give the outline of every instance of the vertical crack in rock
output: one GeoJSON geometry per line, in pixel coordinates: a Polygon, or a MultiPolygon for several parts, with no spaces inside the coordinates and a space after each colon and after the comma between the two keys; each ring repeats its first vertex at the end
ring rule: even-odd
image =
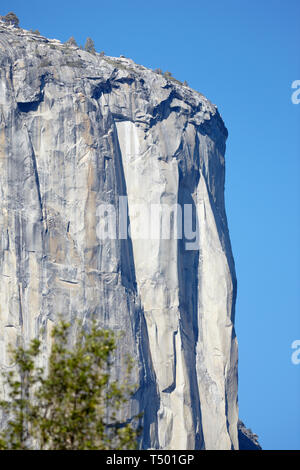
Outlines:
{"type": "Polygon", "coordinates": [[[36,188],[38,196],[39,205],[40,205],[41,216],[40,220],[42,220],[43,216],[43,207],[41,194],[39,176],[38,169],[35,152],[31,141],[30,135],[27,128],[26,124],[24,124],[24,126],[27,132],[28,136],[30,152],[31,153],[33,170],[34,172],[34,176],[36,184],[36,188]]]}
{"type": "MultiPolygon", "coordinates": [[[[193,413],[193,421],[195,424],[195,448],[202,448],[204,444],[201,422],[201,412],[199,392],[197,381],[196,360],[196,351],[195,347],[197,343],[199,334],[198,329],[198,279],[199,249],[195,250],[187,251],[184,244],[188,242],[183,233],[183,237],[178,244],[178,266],[179,288],[179,296],[181,316],[180,326],[182,333],[183,349],[185,352],[187,369],[191,386],[190,389],[190,400],[193,413]]],[[[178,203],[182,208],[186,203],[191,206],[193,213],[193,221],[194,229],[197,223],[195,202],[193,195],[199,179],[199,163],[198,154],[194,152],[193,161],[193,165],[188,170],[185,164],[185,155],[189,155],[189,149],[186,142],[184,138],[180,153],[177,156],[179,163],[179,180],[178,203]]]]}
{"type": "MultiPolygon", "coordinates": [[[[127,239],[120,239],[121,272],[124,287],[130,285],[136,294],[136,277],[133,253],[132,241],[130,237],[125,238],[127,239]]],[[[117,192],[118,196],[125,198],[127,198],[127,189],[120,147],[115,123],[114,122],[112,136],[113,136],[112,145],[113,160],[115,165],[115,169],[117,192]]],[[[127,227],[129,224],[129,219],[127,216],[125,226],[127,231],[127,227]]],[[[119,208],[119,204],[117,207],[119,216],[119,208]]],[[[118,219],[118,228],[120,223],[118,219]]]]}

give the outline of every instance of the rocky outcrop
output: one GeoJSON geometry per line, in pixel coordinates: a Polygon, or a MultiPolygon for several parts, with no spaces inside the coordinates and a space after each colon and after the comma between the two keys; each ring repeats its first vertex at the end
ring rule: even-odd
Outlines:
{"type": "Polygon", "coordinates": [[[251,429],[247,429],[242,421],[238,420],[238,434],[239,446],[239,450],[262,450],[262,449],[258,441],[258,437],[257,435],[253,433],[251,429]]]}
{"type": "Polygon", "coordinates": [[[126,418],[143,411],[143,434],[140,447],[170,449],[238,449],[237,366],[237,345],[234,327],[236,280],[224,205],[224,156],[227,131],[217,110],[205,97],[171,78],[166,78],[125,58],[104,57],[0,23],[0,341],[2,368],[13,367],[6,353],[7,344],[23,339],[25,344],[43,328],[43,355],[45,362],[49,352],[51,327],[60,313],[74,324],[78,317],[85,323],[93,317],[101,325],[125,333],[119,341],[114,375],[122,381],[125,354],[129,353],[135,361],[134,378],[137,388],[126,418]],[[165,225],[161,208],[170,209],[170,232],[162,235],[165,225]],[[156,223],[149,215],[152,207],[159,208],[156,223]],[[159,230],[154,236],[142,232],[146,227],[159,230]],[[175,221],[182,220],[178,230],[183,236],[175,236],[175,221]],[[128,207],[124,224],[122,206],[125,202],[128,207]],[[107,229],[110,220],[115,221],[115,227],[107,229]],[[125,234],[130,222],[131,236],[125,234]]]}

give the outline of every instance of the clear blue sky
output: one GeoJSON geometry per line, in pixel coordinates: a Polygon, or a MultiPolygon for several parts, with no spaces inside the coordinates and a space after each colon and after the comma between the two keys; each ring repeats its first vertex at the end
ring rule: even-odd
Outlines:
{"type": "Polygon", "coordinates": [[[90,1],[66,1],[2,0],[0,13],[4,14],[12,10],[18,15],[24,28],[39,29],[43,35],[64,41],[74,34],[78,43],[83,43],[88,35],[94,39],[97,50],[115,56],[122,54],[145,66],[171,71],[176,78],[187,81],[194,88],[204,94],[218,106],[229,132],[227,151],[226,200],[229,224],[238,278],[238,293],[236,326],[239,343],[239,394],[240,416],[258,435],[264,449],[300,449],[300,367],[291,363],[291,343],[300,337],[300,251],[299,247],[300,223],[300,104],[296,105],[291,102],[291,83],[300,78],[300,0],[154,0],[146,2],[140,0],[90,1]]]}

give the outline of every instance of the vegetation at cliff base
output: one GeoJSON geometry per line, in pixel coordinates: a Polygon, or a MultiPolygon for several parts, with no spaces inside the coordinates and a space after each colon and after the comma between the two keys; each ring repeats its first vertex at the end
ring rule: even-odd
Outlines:
{"type": "Polygon", "coordinates": [[[49,450],[89,450],[98,449],[102,450],[119,449],[127,450],[136,448],[138,433],[133,423],[138,417],[129,422],[120,420],[123,408],[130,398],[133,391],[128,383],[130,366],[122,386],[111,379],[111,368],[113,356],[116,346],[114,333],[109,330],[98,329],[94,323],[88,333],[81,328],[73,347],[69,347],[70,339],[70,324],[61,321],[52,331],[52,347],[46,374],[43,367],[37,366],[41,361],[41,342],[37,339],[32,340],[28,348],[19,347],[10,351],[13,369],[4,374],[5,384],[8,391],[8,399],[0,401],[0,406],[6,426],[0,435],[0,450],[20,450],[36,449],[49,450]]]}

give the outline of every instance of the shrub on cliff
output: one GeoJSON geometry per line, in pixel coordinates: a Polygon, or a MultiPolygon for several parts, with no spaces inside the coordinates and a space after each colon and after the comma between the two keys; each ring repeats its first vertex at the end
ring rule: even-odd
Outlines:
{"type": "Polygon", "coordinates": [[[89,36],[86,40],[85,47],[84,45],[84,50],[90,53],[95,54],[96,52],[94,44],[94,42],[89,36]]]}
{"type": "Polygon", "coordinates": [[[78,47],[77,43],[74,37],[73,36],[71,37],[67,40],[65,44],[67,45],[76,46],[78,47]]]}
{"type": "Polygon", "coordinates": [[[8,393],[8,400],[0,401],[0,406],[7,424],[0,437],[0,449],[43,449],[47,450],[132,449],[136,449],[137,433],[132,424],[119,422],[117,416],[122,407],[130,398],[132,391],[128,384],[128,374],[122,386],[110,379],[110,371],[111,359],[115,349],[115,337],[111,331],[98,329],[94,324],[88,334],[82,328],[73,348],[68,347],[69,341],[70,325],[61,321],[52,331],[53,343],[48,365],[48,373],[42,368],[37,366],[40,356],[41,342],[35,338],[27,349],[20,347],[11,351],[11,357],[15,368],[4,375],[8,393]]]}
{"type": "Polygon", "coordinates": [[[6,15],[1,17],[2,20],[6,23],[10,25],[12,25],[18,27],[19,25],[19,19],[14,12],[10,12],[6,15]]]}
{"type": "Polygon", "coordinates": [[[172,73],[168,71],[164,72],[163,76],[167,79],[171,79],[172,75],[172,73]]]}

